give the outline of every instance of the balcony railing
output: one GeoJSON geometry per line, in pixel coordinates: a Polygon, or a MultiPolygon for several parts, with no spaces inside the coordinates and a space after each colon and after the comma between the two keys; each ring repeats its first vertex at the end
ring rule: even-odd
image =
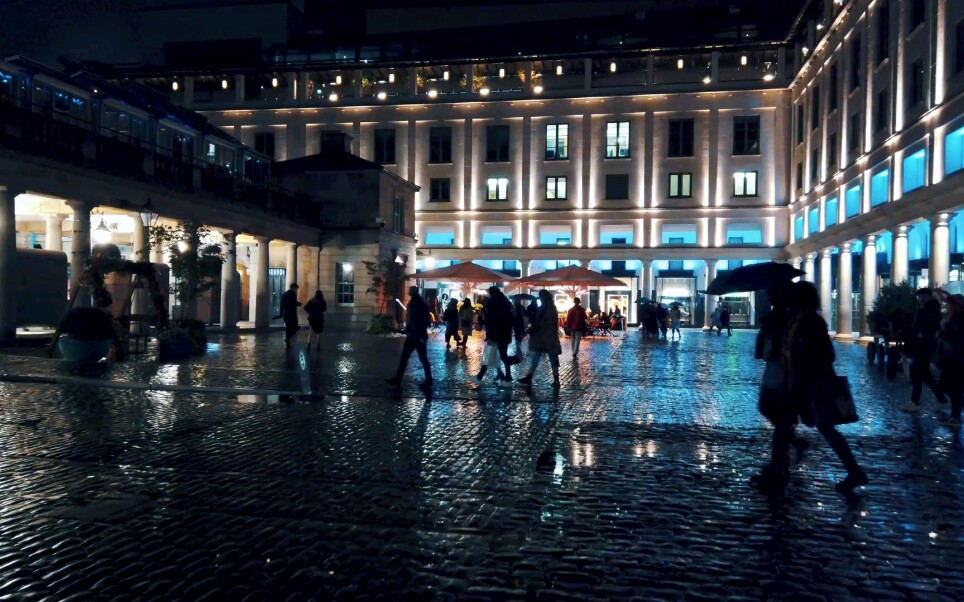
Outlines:
{"type": "Polygon", "coordinates": [[[27,154],[71,164],[127,179],[156,184],[182,193],[193,194],[200,192],[248,209],[257,210],[314,227],[322,227],[320,205],[311,201],[307,196],[290,193],[270,184],[262,185],[237,172],[193,158],[173,158],[167,150],[84,121],[33,110],[20,100],[0,94],[0,146],[27,154]]]}

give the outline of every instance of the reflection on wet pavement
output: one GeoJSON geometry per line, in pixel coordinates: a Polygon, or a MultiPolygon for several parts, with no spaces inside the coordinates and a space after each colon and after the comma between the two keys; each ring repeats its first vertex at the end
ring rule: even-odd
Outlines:
{"type": "MultiPolygon", "coordinates": [[[[751,359],[753,335],[743,331],[728,339],[689,330],[680,343],[643,343],[633,331],[625,339],[586,341],[578,361],[562,356],[562,390],[555,395],[541,371],[532,391],[466,385],[479,366],[480,338],[466,354],[446,352],[438,339],[429,344],[437,386],[430,400],[413,384],[422,375],[416,361],[400,394],[380,384],[392,372],[402,339],[326,334],[321,352],[306,355],[312,397],[129,389],[0,381],[0,596],[18,599],[139,600],[153,599],[270,600],[570,600],[655,599],[958,600],[964,598],[962,507],[964,464],[959,433],[935,424],[936,403],[917,416],[897,411],[908,395],[906,381],[891,382],[864,361],[862,346],[838,346],[838,371],[850,376],[862,421],[843,428],[871,477],[871,486],[853,496],[841,497],[832,487],[843,471],[813,431],[803,433],[814,445],[794,469],[786,496],[769,500],[746,485],[766,457],[769,429],[755,410],[759,365],[751,359]]],[[[45,376],[92,376],[119,383],[229,387],[268,391],[300,391],[303,382],[297,353],[285,354],[280,335],[220,336],[208,357],[176,366],[142,362],[90,368],[25,356],[0,356],[0,373],[45,376]]]]}

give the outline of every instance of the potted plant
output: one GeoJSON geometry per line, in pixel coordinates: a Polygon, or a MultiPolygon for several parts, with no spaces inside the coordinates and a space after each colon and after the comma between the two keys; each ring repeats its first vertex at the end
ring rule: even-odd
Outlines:
{"type": "Polygon", "coordinates": [[[365,331],[374,334],[382,334],[392,332],[398,332],[398,321],[395,317],[395,300],[400,299],[404,301],[405,277],[404,265],[392,260],[385,259],[380,261],[363,261],[365,268],[371,279],[371,284],[365,293],[377,296],[379,314],[371,317],[366,326],[365,331]]]}
{"type": "Polygon", "coordinates": [[[58,346],[64,358],[74,361],[98,361],[108,356],[114,346],[115,338],[115,332],[113,319],[105,310],[89,307],[73,308],[66,314],[60,326],[61,335],[58,341],[58,346]]]}
{"type": "Polygon", "coordinates": [[[158,225],[151,228],[151,236],[154,244],[167,248],[169,252],[172,279],[171,292],[178,299],[179,313],[169,327],[158,334],[160,356],[168,358],[182,357],[190,354],[204,354],[207,344],[206,325],[195,318],[197,299],[218,284],[224,257],[221,245],[213,241],[214,235],[208,227],[182,222],[174,226],[158,225]]]}
{"type": "Polygon", "coordinates": [[[886,357],[889,378],[893,378],[898,370],[899,355],[904,345],[911,340],[913,319],[917,306],[915,289],[907,282],[889,284],[881,288],[868,316],[868,323],[873,334],[879,337],[878,341],[868,346],[868,360],[878,359],[882,363],[886,357]]]}

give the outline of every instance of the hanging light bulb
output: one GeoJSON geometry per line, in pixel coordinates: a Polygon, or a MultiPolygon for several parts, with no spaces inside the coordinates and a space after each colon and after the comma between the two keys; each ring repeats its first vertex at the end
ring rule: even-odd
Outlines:
{"type": "Polygon", "coordinates": [[[769,82],[775,79],[776,75],[771,72],[766,72],[768,73],[764,74],[763,79],[764,81],[769,82]]]}
{"type": "Polygon", "coordinates": [[[557,65],[555,71],[557,76],[559,76],[563,75],[563,69],[562,65],[557,65]]]}
{"type": "Polygon", "coordinates": [[[393,73],[389,73],[388,78],[388,82],[390,83],[394,83],[395,81],[395,74],[393,73]]]}
{"type": "Polygon", "coordinates": [[[279,85],[279,81],[277,77],[273,77],[271,81],[271,84],[273,88],[277,88],[279,85]]]}
{"type": "Polygon", "coordinates": [[[191,248],[188,242],[184,240],[179,240],[177,243],[177,249],[179,253],[184,254],[191,248]]]}
{"type": "Polygon", "coordinates": [[[112,237],[104,219],[101,219],[100,223],[93,232],[93,237],[95,244],[101,245],[110,243],[112,237]]]}
{"type": "Polygon", "coordinates": [[[450,78],[450,74],[449,70],[445,70],[443,73],[443,80],[448,81],[450,78]]]}
{"type": "Polygon", "coordinates": [[[339,97],[337,93],[335,92],[331,92],[329,96],[329,101],[333,102],[337,102],[339,97]]]}
{"type": "Polygon", "coordinates": [[[505,76],[505,68],[500,68],[499,71],[499,76],[500,78],[504,78],[505,76]]]}
{"type": "Polygon", "coordinates": [[[386,100],[388,94],[384,91],[379,91],[376,96],[378,100],[382,101],[386,100]]]}
{"type": "Polygon", "coordinates": [[[428,90],[427,95],[430,99],[436,99],[438,95],[438,91],[435,89],[432,89],[428,90]]]}
{"type": "Polygon", "coordinates": [[[677,60],[677,68],[678,70],[682,70],[684,67],[684,59],[681,58],[677,60]]]}
{"type": "Polygon", "coordinates": [[[613,60],[610,64],[609,68],[610,72],[615,73],[617,69],[615,60],[614,62],[613,60]]]}
{"type": "Polygon", "coordinates": [[[488,96],[491,90],[487,87],[483,87],[479,90],[479,94],[484,97],[488,96]]]}
{"type": "Polygon", "coordinates": [[[740,62],[741,66],[746,66],[748,63],[748,59],[747,55],[742,55],[740,59],[740,62]]]}
{"type": "Polygon", "coordinates": [[[229,86],[229,83],[227,79],[225,78],[226,79],[222,79],[221,85],[222,89],[227,90],[229,86]]]}
{"type": "Polygon", "coordinates": [[[336,75],[335,82],[336,85],[341,85],[343,81],[342,77],[339,73],[339,75],[336,75]]]}
{"type": "Polygon", "coordinates": [[[710,84],[712,81],[712,79],[710,75],[708,73],[707,76],[706,74],[702,80],[702,82],[705,84],[710,84]]]}
{"type": "Polygon", "coordinates": [[[172,84],[172,90],[176,92],[179,88],[179,83],[175,80],[172,84]]]}
{"type": "Polygon", "coordinates": [[[544,89],[542,85],[540,84],[536,84],[533,88],[533,92],[537,95],[542,93],[544,89]]]}

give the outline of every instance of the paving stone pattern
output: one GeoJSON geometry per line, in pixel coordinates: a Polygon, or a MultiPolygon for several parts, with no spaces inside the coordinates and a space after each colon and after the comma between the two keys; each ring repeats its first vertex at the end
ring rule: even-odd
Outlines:
{"type": "Polygon", "coordinates": [[[0,600],[762,600],[964,600],[964,490],[961,434],[936,424],[937,406],[929,396],[920,416],[898,411],[910,392],[905,378],[891,383],[875,368],[867,367],[862,346],[838,345],[838,371],[850,376],[863,421],[843,428],[873,482],[850,497],[833,491],[842,469],[814,431],[803,431],[813,445],[795,468],[786,495],[769,498],[750,489],[747,479],[766,459],[769,429],[755,410],[760,365],[752,359],[753,332],[720,337],[693,330],[676,343],[643,342],[635,331],[623,338],[586,340],[578,360],[562,355],[562,391],[552,392],[544,364],[531,391],[468,383],[478,366],[482,339],[474,338],[467,353],[446,352],[438,334],[429,345],[437,384],[430,399],[415,386],[422,372],[415,358],[400,392],[382,384],[394,369],[401,338],[327,333],[320,353],[309,354],[311,398],[175,390],[134,390],[129,383],[299,391],[298,352],[285,352],[280,334],[216,336],[206,357],[168,366],[144,359],[122,365],[79,366],[26,354],[0,356],[0,373],[71,379],[59,385],[0,381],[0,600]],[[101,378],[103,386],[78,385],[75,376],[101,378]]]}

